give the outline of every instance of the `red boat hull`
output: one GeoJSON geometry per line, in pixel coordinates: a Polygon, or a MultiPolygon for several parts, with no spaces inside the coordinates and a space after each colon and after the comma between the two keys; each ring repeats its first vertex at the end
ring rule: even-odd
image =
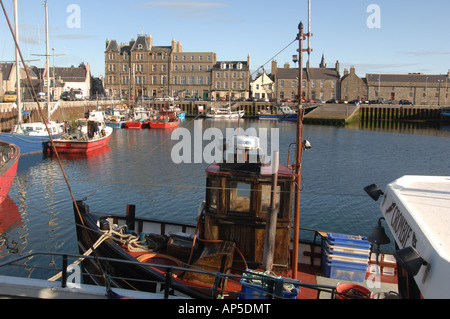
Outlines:
{"type": "Polygon", "coordinates": [[[150,128],[163,129],[167,129],[179,127],[178,126],[179,121],[168,122],[158,121],[150,121],[150,128]]]}
{"type": "Polygon", "coordinates": [[[142,128],[149,127],[149,122],[147,121],[144,122],[140,121],[130,121],[125,123],[126,128],[138,128],[138,129],[142,128]]]}
{"type": "Polygon", "coordinates": [[[13,144],[8,143],[0,141],[0,145],[3,149],[3,147],[10,147],[12,153],[8,162],[0,170],[0,205],[5,200],[8,194],[10,187],[12,184],[17,173],[17,168],[20,156],[20,151],[19,147],[13,144]]]}
{"type": "Polygon", "coordinates": [[[88,153],[106,146],[108,143],[111,136],[110,135],[100,139],[92,141],[55,141],[54,144],[57,152],[60,153],[71,154],[88,153]]]}

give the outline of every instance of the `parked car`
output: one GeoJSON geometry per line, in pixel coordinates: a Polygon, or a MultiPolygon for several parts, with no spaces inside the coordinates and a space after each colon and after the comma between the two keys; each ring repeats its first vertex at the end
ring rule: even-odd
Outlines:
{"type": "Polygon", "coordinates": [[[408,100],[400,100],[399,103],[401,105],[413,105],[413,103],[408,100]]]}
{"type": "Polygon", "coordinates": [[[331,103],[336,104],[340,102],[336,99],[331,99],[325,102],[327,103],[331,103]]]}
{"type": "Polygon", "coordinates": [[[38,101],[46,101],[47,99],[47,93],[43,92],[39,92],[37,95],[38,101]]]}
{"type": "Polygon", "coordinates": [[[68,91],[64,91],[60,96],[60,100],[61,99],[65,101],[71,101],[72,99],[71,94],[72,93],[68,91]]]}
{"type": "Polygon", "coordinates": [[[73,94],[74,98],[74,100],[76,100],[80,101],[85,100],[86,97],[85,96],[82,90],[75,90],[71,92],[73,94]]]}
{"type": "Polygon", "coordinates": [[[16,102],[17,98],[17,93],[13,91],[6,91],[4,95],[3,100],[5,102],[16,102]]]}

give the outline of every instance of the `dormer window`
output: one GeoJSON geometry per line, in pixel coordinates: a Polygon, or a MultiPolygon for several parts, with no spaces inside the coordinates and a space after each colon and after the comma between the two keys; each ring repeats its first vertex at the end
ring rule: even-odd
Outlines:
{"type": "Polygon", "coordinates": [[[142,50],[143,47],[142,44],[138,44],[138,49],[141,50],[142,50]]]}
{"type": "Polygon", "coordinates": [[[243,65],[240,61],[237,65],[237,69],[241,70],[243,66],[243,65]]]}

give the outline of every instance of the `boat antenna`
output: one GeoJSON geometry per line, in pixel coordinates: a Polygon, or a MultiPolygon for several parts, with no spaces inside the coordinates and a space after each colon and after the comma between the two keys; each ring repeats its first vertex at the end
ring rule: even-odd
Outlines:
{"type": "Polygon", "coordinates": [[[294,163],[295,173],[295,192],[294,209],[293,242],[292,269],[292,278],[297,280],[298,260],[299,225],[300,217],[300,207],[301,165],[303,145],[302,141],[303,137],[303,120],[304,112],[302,104],[302,93],[303,71],[303,52],[310,52],[311,48],[303,49],[303,41],[312,34],[308,33],[303,33],[303,24],[301,21],[298,26],[299,34],[298,32],[297,39],[299,42],[299,47],[298,51],[299,55],[298,82],[298,103],[297,130],[296,153],[296,162],[294,163]]]}

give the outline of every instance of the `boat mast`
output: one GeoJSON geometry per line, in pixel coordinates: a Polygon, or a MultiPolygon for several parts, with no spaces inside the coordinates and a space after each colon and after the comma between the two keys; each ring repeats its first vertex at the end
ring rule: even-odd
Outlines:
{"type": "Polygon", "coordinates": [[[45,14],[46,20],[45,24],[46,32],[46,63],[47,69],[46,76],[47,86],[46,84],[47,92],[47,119],[49,122],[50,118],[50,74],[49,53],[49,41],[48,36],[49,38],[48,25],[48,5],[46,0],[45,2],[45,14]]]}
{"type": "MultiPolygon", "coordinates": [[[[20,58],[17,45],[15,45],[15,56],[16,78],[17,96],[18,118],[18,123],[19,125],[23,123],[22,105],[21,89],[20,80],[20,69],[19,58],[20,58]]],[[[18,17],[17,0],[14,0],[14,8],[15,30],[15,37],[16,43],[19,43],[18,26],[18,17]]]]}
{"type": "Polygon", "coordinates": [[[310,33],[304,34],[303,31],[303,24],[301,21],[298,27],[299,31],[297,38],[299,42],[299,47],[298,51],[299,55],[298,82],[298,110],[297,131],[296,152],[295,173],[295,190],[293,232],[293,243],[292,266],[292,278],[297,280],[298,262],[298,253],[299,231],[300,209],[300,199],[301,177],[301,165],[303,146],[303,116],[304,114],[302,104],[302,93],[303,71],[303,51],[311,52],[311,48],[303,49],[303,40],[312,35],[310,33]]]}

